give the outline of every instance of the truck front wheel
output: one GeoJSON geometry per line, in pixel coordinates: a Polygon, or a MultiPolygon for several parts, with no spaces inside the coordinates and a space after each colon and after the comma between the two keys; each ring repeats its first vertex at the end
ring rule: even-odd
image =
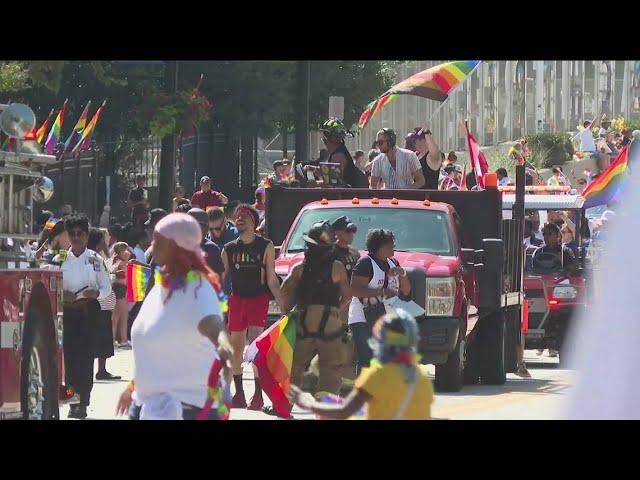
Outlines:
{"type": "Polygon", "coordinates": [[[438,391],[447,392],[456,392],[461,390],[464,383],[464,355],[466,342],[461,335],[455,348],[449,355],[446,364],[435,365],[435,386],[438,391]]]}
{"type": "Polygon", "coordinates": [[[56,381],[56,363],[55,354],[47,343],[41,317],[35,309],[29,311],[27,315],[27,325],[25,325],[25,336],[22,348],[21,381],[21,402],[23,418],[29,420],[44,420],[58,418],[58,407],[56,381]]]}

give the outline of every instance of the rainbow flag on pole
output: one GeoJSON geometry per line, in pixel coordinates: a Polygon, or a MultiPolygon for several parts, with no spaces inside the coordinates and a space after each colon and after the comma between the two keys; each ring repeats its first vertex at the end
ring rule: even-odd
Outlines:
{"type": "Polygon", "coordinates": [[[89,148],[90,144],[90,139],[99,118],[106,104],[106,99],[93,116],[90,122],[82,132],[80,138],[75,146],[72,151],[73,154],[79,149],[85,150],[89,148]]]}
{"type": "Polygon", "coordinates": [[[52,116],[53,116],[54,110],[55,109],[52,109],[47,117],[41,125],[35,132],[35,139],[41,146],[44,139],[52,116]]]}
{"type": "Polygon", "coordinates": [[[59,141],[61,135],[61,131],[64,119],[65,112],[68,101],[68,99],[66,99],[56,118],[45,143],[45,150],[47,154],[52,155],[55,151],[57,145],[59,141]]]}
{"type": "Polygon", "coordinates": [[[449,96],[479,65],[480,61],[471,60],[469,61],[456,61],[440,64],[415,74],[393,86],[379,98],[368,105],[359,120],[359,127],[364,128],[371,118],[380,111],[383,106],[387,105],[396,99],[398,95],[413,95],[437,101],[442,103],[447,100],[449,96]]]}
{"type": "Polygon", "coordinates": [[[65,143],[64,151],[62,152],[66,153],[70,152],[77,144],[87,124],[88,111],[92,101],[88,101],[85,107],[72,132],[68,138],[65,143]]]}
{"type": "Polygon", "coordinates": [[[602,172],[593,182],[589,184],[581,194],[585,199],[584,208],[591,208],[599,205],[616,203],[628,178],[627,170],[628,166],[629,146],[624,146],[616,158],[605,171],[602,172]]]}
{"type": "Polygon", "coordinates": [[[127,263],[126,276],[127,298],[128,302],[139,302],[144,300],[149,280],[152,272],[150,267],[135,263],[127,263]]]}
{"type": "Polygon", "coordinates": [[[248,347],[244,360],[253,363],[257,368],[261,386],[263,390],[270,399],[276,412],[283,417],[289,417],[292,407],[286,396],[289,390],[293,356],[293,352],[296,346],[297,324],[298,313],[295,308],[264,332],[248,347]]]}

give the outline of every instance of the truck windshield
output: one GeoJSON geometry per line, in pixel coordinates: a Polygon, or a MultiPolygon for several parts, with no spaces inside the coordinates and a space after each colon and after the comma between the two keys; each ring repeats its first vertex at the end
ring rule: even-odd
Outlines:
{"type": "Polygon", "coordinates": [[[411,252],[429,253],[446,256],[455,256],[455,251],[446,214],[442,212],[418,209],[386,208],[338,208],[328,209],[306,210],[295,226],[286,248],[287,253],[296,253],[304,250],[305,245],[302,235],[309,230],[314,223],[327,220],[332,222],[345,214],[358,228],[352,245],[359,250],[366,250],[365,246],[367,233],[370,229],[381,228],[392,230],[395,236],[396,250],[411,252]]]}

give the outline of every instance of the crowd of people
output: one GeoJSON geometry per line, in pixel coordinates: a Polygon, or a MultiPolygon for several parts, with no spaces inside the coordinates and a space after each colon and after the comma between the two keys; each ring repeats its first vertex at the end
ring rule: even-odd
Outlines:
{"type": "MultiPolygon", "coordinates": [[[[108,205],[93,227],[88,218],[65,205],[57,216],[45,210],[36,223],[43,233],[34,249],[34,262],[64,271],[65,371],[80,401],[73,404],[68,417],[86,418],[94,378],[93,359],[99,359],[95,380],[120,380],[106,368],[116,349],[133,349],[136,377],[121,395],[117,410],[134,418],[197,418],[209,393],[206,381],[213,357],[224,362],[223,373],[235,389],[230,406],[278,415],[273,408],[265,408],[259,374],[254,368],[254,395],[247,403],[243,383],[243,351],[264,331],[271,299],[284,314],[295,305],[299,313],[298,341],[293,354],[290,401],[327,418],[347,418],[366,404],[368,418],[429,418],[433,395],[431,383],[418,366],[416,321],[404,311],[387,312],[384,300],[395,296],[408,301],[412,290],[406,272],[394,257],[395,233],[380,228],[368,231],[364,257],[351,245],[358,226],[345,216],[314,224],[304,236],[306,246],[303,263],[295,266],[283,283],[275,273],[275,246],[264,236],[265,186],[276,184],[372,188],[455,190],[476,185],[474,171],[465,178],[454,151],[445,156],[427,128],[416,128],[406,135],[404,148],[398,147],[394,130],[381,129],[370,152],[359,150],[352,156],[343,142],[349,134],[339,120],[329,119],[322,128],[325,147],[319,159],[302,165],[284,159],[274,163],[274,171],[255,192],[253,204],[239,202],[212,188],[212,178],[203,176],[191,198],[186,198],[184,186],[176,185],[171,212],[151,207],[144,175],[138,175],[127,199],[132,215],[126,224],[113,223],[108,205]],[[315,355],[319,364],[318,392],[339,393],[345,368],[352,364],[357,378],[350,396],[336,406],[321,404],[298,388],[315,355]],[[133,262],[152,270],[144,303],[127,300],[126,267],[133,262]],[[220,296],[228,296],[228,312],[220,309],[220,296]]],[[[566,272],[576,269],[576,219],[567,213],[548,212],[548,222],[541,227],[538,211],[526,211],[524,245],[535,256],[559,252],[566,272]]],[[[606,129],[592,152],[604,163],[628,139],[630,131],[618,138],[606,129]]],[[[523,139],[508,152],[514,163],[525,165],[528,184],[541,183],[538,173],[527,159],[529,151],[523,139]]],[[[586,236],[601,240],[615,212],[607,211],[586,236]]],[[[571,185],[561,168],[555,166],[548,185],[571,185]]],[[[513,185],[505,168],[497,169],[498,185],[513,185]]],[[[520,351],[518,376],[530,377],[520,351]]]]}

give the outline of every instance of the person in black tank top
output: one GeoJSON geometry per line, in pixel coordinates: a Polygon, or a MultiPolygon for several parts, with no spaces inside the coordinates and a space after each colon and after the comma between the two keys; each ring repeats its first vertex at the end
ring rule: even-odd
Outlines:
{"type": "Polygon", "coordinates": [[[291,307],[295,301],[298,314],[297,340],[293,355],[291,379],[292,384],[300,385],[305,370],[315,355],[319,357],[319,375],[317,390],[337,394],[341,386],[342,370],[346,360],[342,339],[345,333],[346,324],[340,314],[340,309],[349,304],[351,298],[346,269],[342,264],[334,259],[333,242],[333,233],[328,222],[314,224],[308,233],[303,236],[306,243],[304,262],[295,266],[282,285],[282,294],[285,307],[291,307]]]}
{"type": "Polygon", "coordinates": [[[439,148],[432,139],[430,130],[421,127],[417,127],[405,137],[405,148],[413,151],[418,155],[424,177],[425,177],[425,184],[421,189],[438,189],[440,170],[442,166],[442,157],[439,148]]]}
{"type": "Polygon", "coordinates": [[[228,328],[231,334],[231,341],[234,350],[233,365],[234,380],[236,391],[232,401],[232,408],[247,408],[259,411],[263,406],[262,392],[257,372],[254,366],[255,390],[254,395],[247,407],[242,382],[242,357],[247,340],[250,344],[263,332],[268,312],[270,298],[267,292],[271,291],[277,303],[282,307],[279,282],[275,273],[275,250],[272,241],[255,234],[255,230],[259,223],[259,214],[250,204],[240,204],[235,210],[236,226],[240,235],[238,239],[226,244],[222,253],[222,259],[225,271],[224,278],[231,276],[231,293],[229,300],[228,328]]]}
{"type": "Polygon", "coordinates": [[[328,163],[337,163],[341,165],[343,183],[353,188],[368,188],[368,181],[366,176],[356,165],[344,143],[345,137],[353,135],[345,129],[344,124],[339,120],[335,118],[331,118],[325,122],[321,128],[323,135],[323,141],[329,153],[328,163]]]}

